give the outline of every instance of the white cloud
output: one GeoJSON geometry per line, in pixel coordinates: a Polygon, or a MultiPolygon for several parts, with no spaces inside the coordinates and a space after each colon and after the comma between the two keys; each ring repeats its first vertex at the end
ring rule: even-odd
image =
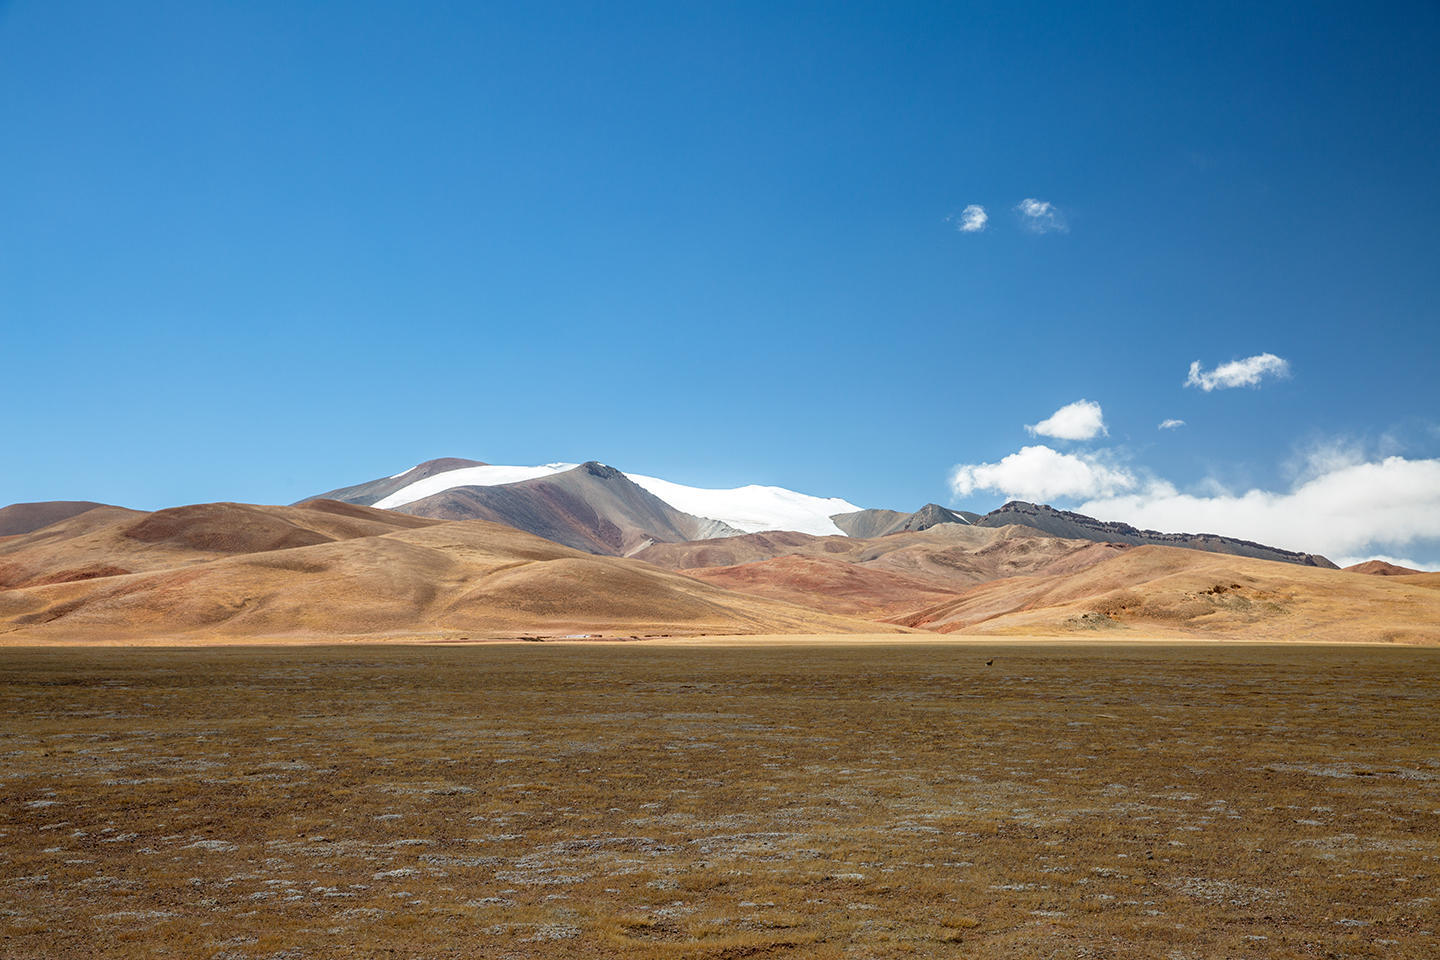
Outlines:
{"type": "Polygon", "coordinates": [[[1313,442],[1299,451],[1281,466],[1293,483],[1302,483],[1347,467],[1365,463],[1371,459],[1362,440],[1341,437],[1313,442]]]}
{"type": "Polygon", "coordinates": [[[958,465],[952,470],[950,481],[952,491],[958,499],[982,490],[1003,493],[1007,498],[1043,502],[1061,498],[1110,497],[1136,486],[1136,478],[1124,467],[1108,464],[1100,455],[1060,453],[1046,445],[1027,446],[995,463],[958,465]]]}
{"type": "Polygon", "coordinates": [[[1032,198],[1025,198],[1015,208],[1020,215],[1024,226],[1035,233],[1064,232],[1069,228],[1060,212],[1052,203],[1032,198]]]}
{"type": "Polygon", "coordinates": [[[971,204],[966,206],[960,215],[946,218],[950,221],[956,223],[957,230],[968,233],[981,232],[986,228],[989,217],[984,207],[977,204],[971,204]]]}
{"type": "Polygon", "coordinates": [[[1087,440],[1108,432],[1103,421],[1102,409],[1099,403],[1082,399],[1059,408],[1051,417],[1036,424],[1026,426],[1026,430],[1033,435],[1045,436],[1068,440],[1087,440]]]}
{"type": "Polygon", "coordinates": [[[1207,372],[1202,369],[1199,360],[1192,362],[1184,386],[1197,386],[1207,392],[1214,390],[1257,385],[1265,375],[1286,376],[1289,371],[1289,362],[1269,352],[1257,355],[1223,364],[1207,372]]]}
{"type": "Polygon", "coordinates": [[[1158,429],[1165,430],[1172,430],[1177,429],[1186,425],[1186,421],[1180,419],[1168,418],[1159,423],[1158,429]]]}
{"type": "Polygon", "coordinates": [[[1368,552],[1392,551],[1440,538],[1440,459],[1413,460],[1393,455],[1377,461],[1354,463],[1336,462],[1327,470],[1301,482],[1286,493],[1253,489],[1240,494],[1223,492],[1207,496],[1180,493],[1168,483],[1153,483],[1143,491],[1118,495],[1100,493],[1075,509],[1102,520],[1116,520],[1166,532],[1213,533],[1334,557],[1358,556],[1368,552]]]}

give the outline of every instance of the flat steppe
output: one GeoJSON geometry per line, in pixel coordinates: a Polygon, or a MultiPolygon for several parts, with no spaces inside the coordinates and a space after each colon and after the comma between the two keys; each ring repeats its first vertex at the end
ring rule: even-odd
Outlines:
{"type": "Polygon", "coordinates": [[[1440,650],[1381,646],[951,641],[892,643],[827,640],[753,642],[0,649],[0,957],[433,958],[512,957],[762,957],[1437,957],[1440,944],[1440,650]]]}

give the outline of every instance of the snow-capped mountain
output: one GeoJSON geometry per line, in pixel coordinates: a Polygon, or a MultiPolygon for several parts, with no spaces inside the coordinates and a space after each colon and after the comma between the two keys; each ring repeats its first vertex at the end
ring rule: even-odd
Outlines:
{"type": "MultiPolygon", "coordinates": [[[[862,509],[843,499],[818,497],[774,486],[749,485],[731,489],[699,488],[639,474],[625,474],[632,482],[679,511],[707,520],[717,521],[744,533],[783,530],[820,535],[845,535],[830,518],[834,515],[853,512],[862,509]]],[[[455,488],[499,486],[547,477],[574,470],[578,464],[554,463],[536,466],[514,466],[481,464],[470,461],[449,461],[466,465],[435,471],[432,460],[388,479],[345,489],[344,493],[361,495],[336,497],[385,509],[398,509],[455,488]],[[385,483],[392,488],[378,498],[367,498],[375,485],[385,483]],[[404,483],[410,473],[418,478],[404,483]]],[[[340,491],[325,495],[335,497],[340,491]]]]}
{"type": "Polygon", "coordinates": [[[425,462],[395,475],[327,492],[319,497],[439,519],[483,519],[508,525],[588,552],[626,556],[658,543],[673,543],[782,530],[819,536],[879,537],[898,531],[922,531],[936,525],[1026,526],[1060,538],[1132,544],[1156,544],[1317,566],[1334,566],[1324,558],[1224,536],[1151,532],[1023,502],[1010,502],[984,516],[930,504],[913,514],[860,508],[843,499],[818,497],[775,486],[750,485],[728,489],[700,488],[650,476],[626,473],[593,461],[584,464],[552,463],[536,466],[506,466],[451,458],[425,462]]]}

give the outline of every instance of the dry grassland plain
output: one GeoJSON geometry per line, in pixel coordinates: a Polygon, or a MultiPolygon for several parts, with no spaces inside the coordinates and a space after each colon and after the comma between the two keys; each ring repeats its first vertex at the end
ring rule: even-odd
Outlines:
{"type": "Polygon", "coordinates": [[[1440,946],[1440,650],[1289,645],[952,643],[653,644],[0,649],[0,957],[177,957],[190,958],[771,957],[1435,958],[1440,946]]]}

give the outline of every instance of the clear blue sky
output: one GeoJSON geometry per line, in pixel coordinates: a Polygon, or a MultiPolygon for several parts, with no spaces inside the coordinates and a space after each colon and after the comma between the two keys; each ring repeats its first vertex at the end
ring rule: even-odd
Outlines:
{"type": "MultiPolygon", "coordinates": [[[[590,459],[699,486],[762,482],[894,509],[952,500],[951,467],[996,462],[1030,444],[1117,463],[1188,492],[1291,491],[1313,449],[1346,446],[1351,462],[1440,456],[1440,7],[1433,3],[1345,4],[678,4],[19,2],[0,6],[0,502],[83,497],[147,508],[216,498],[279,503],[449,454],[508,464],[590,459]],[[1290,375],[1235,389],[1183,387],[1191,360],[1213,366],[1268,352],[1285,359],[1290,375]],[[1108,435],[1088,444],[1033,437],[1024,429],[1080,397],[1101,403],[1108,435]],[[1067,229],[1036,233],[1014,208],[1027,197],[1051,203],[1067,229]],[[955,219],[972,203],[987,209],[986,229],[966,234],[955,219]]],[[[981,510],[1005,499],[996,487],[954,501],[981,510]]]]}

